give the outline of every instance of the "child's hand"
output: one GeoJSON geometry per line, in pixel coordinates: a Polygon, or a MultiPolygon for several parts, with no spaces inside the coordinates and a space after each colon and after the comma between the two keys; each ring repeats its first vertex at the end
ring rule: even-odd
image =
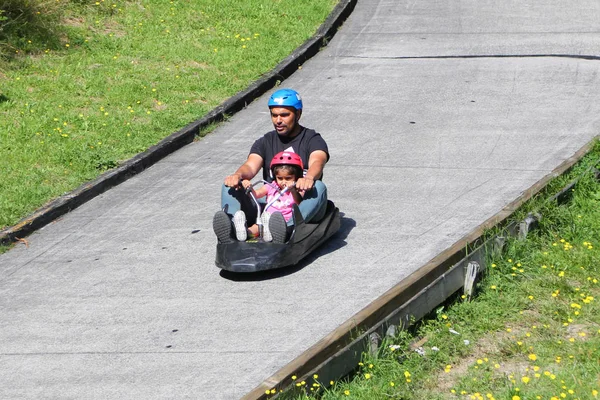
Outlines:
{"type": "Polygon", "coordinates": [[[242,183],[242,187],[243,185],[244,189],[247,189],[252,186],[252,184],[250,180],[243,180],[242,183]]]}

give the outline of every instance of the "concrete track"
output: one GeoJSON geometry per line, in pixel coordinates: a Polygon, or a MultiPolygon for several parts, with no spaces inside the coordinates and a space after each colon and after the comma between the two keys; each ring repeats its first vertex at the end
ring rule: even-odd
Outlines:
{"type": "Polygon", "coordinates": [[[168,398],[233,399],[243,396],[386,291],[485,222],[600,133],[600,3],[594,0],[483,1],[479,0],[425,1],[364,0],[359,2],[351,16],[327,47],[283,84],[303,93],[305,108],[302,123],[321,132],[330,145],[331,159],[324,174],[330,197],[344,214],[341,232],[298,267],[247,278],[223,273],[214,266],[215,239],[211,227],[212,214],[218,209],[221,180],[243,161],[253,140],[271,128],[264,95],[207,137],[176,152],[139,175],[96,198],[29,237],[29,248],[20,245],[0,257],[0,382],[0,398],[168,398]]]}

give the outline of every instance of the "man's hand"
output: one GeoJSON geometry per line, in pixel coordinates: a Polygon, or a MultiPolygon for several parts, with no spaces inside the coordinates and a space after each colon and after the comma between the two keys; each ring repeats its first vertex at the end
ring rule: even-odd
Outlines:
{"type": "Polygon", "coordinates": [[[240,174],[233,174],[226,177],[224,183],[225,186],[235,188],[240,188],[240,183],[242,179],[240,174]]]}
{"type": "Polygon", "coordinates": [[[314,180],[313,178],[309,176],[304,176],[306,177],[300,178],[296,181],[296,188],[299,192],[302,191],[306,191],[312,189],[314,185],[314,180]]]}
{"type": "Polygon", "coordinates": [[[237,189],[241,189],[242,185],[241,183],[242,179],[252,179],[258,172],[262,167],[263,163],[263,159],[256,154],[250,154],[247,159],[245,163],[238,168],[233,174],[226,177],[224,181],[224,186],[231,187],[237,189]]]}

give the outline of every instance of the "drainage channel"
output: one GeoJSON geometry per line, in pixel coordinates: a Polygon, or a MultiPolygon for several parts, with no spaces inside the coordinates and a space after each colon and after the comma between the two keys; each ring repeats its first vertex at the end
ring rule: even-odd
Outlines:
{"type": "MultiPolygon", "coordinates": [[[[305,381],[308,388],[314,383],[313,376],[319,376],[319,383],[339,380],[353,371],[364,353],[377,348],[382,338],[408,326],[424,317],[458,291],[463,290],[466,296],[471,296],[475,284],[487,266],[488,255],[502,251],[506,236],[524,236],[537,225],[539,216],[531,214],[521,221],[507,223],[508,218],[512,216],[518,208],[547,186],[551,180],[570,171],[573,166],[592,150],[598,138],[594,138],[543,178],[525,191],[520,196],[474,230],[378,298],[244,396],[244,400],[275,398],[277,393],[294,384],[293,376],[297,376],[296,381],[305,381]],[[484,240],[484,233],[495,227],[501,234],[484,240]]],[[[577,181],[572,181],[548,201],[566,202],[577,181]]],[[[596,171],[596,178],[600,179],[600,172],[596,171]]]]}

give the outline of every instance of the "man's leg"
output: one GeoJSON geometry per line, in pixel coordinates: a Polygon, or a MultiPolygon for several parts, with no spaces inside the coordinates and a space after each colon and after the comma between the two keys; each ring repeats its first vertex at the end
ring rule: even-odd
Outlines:
{"type": "MultiPolygon", "coordinates": [[[[237,211],[241,210],[244,211],[249,226],[252,225],[256,222],[257,214],[256,206],[250,197],[251,196],[246,195],[245,190],[241,189],[238,190],[222,185],[221,198],[221,207],[231,218],[237,211]]],[[[259,199],[260,202],[263,199],[259,199]]]]}
{"type": "MultiPolygon", "coordinates": [[[[311,190],[306,193],[302,201],[299,205],[299,208],[303,218],[306,222],[313,221],[319,221],[325,216],[327,204],[327,189],[325,185],[321,180],[317,180],[311,190]]],[[[288,223],[288,225],[293,222],[292,218],[288,223]]]]}
{"type": "Polygon", "coordinates": [[[255,204],[242,188],[238,190],[222,185],[221,196],[221,210],[216,212],[213,218],[213,229],[220,243],[232,243],[234,238],[233,233],[232,217],[238,211],[243,211],[246,217],[246,221],[250,225],[254,224],[256,220],[257,212],[255,204]]]}

